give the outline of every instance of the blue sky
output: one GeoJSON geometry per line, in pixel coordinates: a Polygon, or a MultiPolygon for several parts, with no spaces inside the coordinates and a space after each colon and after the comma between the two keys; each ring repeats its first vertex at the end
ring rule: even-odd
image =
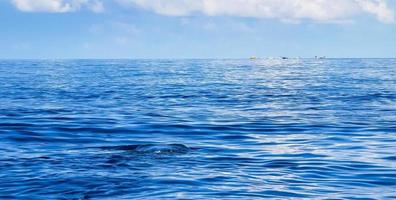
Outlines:
{"type": "Polygon", "coordinates": [[[311,57],[315,55],[333,57],[396,57],[396,24],[395,20],[396,2],[384,0],[221,0],[0,0],[0,58],[47,58],[52,59],[65,58],[246,58],[253,55],[261,57],[292,56],[311,57]]]}

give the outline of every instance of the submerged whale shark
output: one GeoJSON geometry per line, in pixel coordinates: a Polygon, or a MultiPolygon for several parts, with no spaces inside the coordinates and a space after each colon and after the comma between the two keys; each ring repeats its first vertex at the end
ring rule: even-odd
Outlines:
{"type": "Polygon", "coordinates": [[[137,153],[154,154],[181,154],[189,152],[192,149],[182,144],[142,144],[140,145],[132,145],[112,146],[100,147],[101,149],[110,150],[111,150],[132,151],[137,153]]]}

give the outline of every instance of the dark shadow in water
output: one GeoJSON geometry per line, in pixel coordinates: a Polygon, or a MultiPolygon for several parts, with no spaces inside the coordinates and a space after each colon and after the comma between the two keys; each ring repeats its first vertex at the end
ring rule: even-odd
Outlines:
{"type": "Polygon", "coordinates": [[[135,153],[150,154],[183,154],[187,153],[192,149],[182,144],[141,144],[139,145],[131,145],[111,146],[99,147],[100,149],[109,150],[130,151],[135,153]]]}

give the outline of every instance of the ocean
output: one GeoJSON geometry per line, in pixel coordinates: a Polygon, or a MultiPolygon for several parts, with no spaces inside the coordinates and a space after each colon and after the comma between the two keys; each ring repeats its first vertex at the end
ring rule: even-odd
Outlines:
{"type": "Polygon", "coordinates": [[[239,60],[235,59],[193,60],[0,60],[0,199],[240,199],[396,199],[396,59],[273,59],[239,60]]]}

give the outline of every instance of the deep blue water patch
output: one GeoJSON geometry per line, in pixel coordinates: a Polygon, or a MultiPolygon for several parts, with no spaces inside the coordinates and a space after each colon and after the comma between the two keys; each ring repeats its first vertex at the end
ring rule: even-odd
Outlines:
{"type": "Polygon", "coordinates": [[[395,199],[396,192],[396,59],[285,59],[250,60],[0,60],[0,199],[260,199],[265,198],[286,199],[395,199]]]}

